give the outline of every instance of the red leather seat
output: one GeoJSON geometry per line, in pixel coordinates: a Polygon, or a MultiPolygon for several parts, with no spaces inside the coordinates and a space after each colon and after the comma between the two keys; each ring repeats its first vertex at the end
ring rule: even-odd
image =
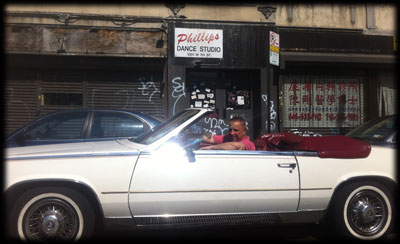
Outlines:
{"type": "Polygon", "coordinates": [[[298,143],[302,141],[303,137],[289,132],[285,132],[281,133],[272,133],[262,134],[256,138],[254,142],[257,150],[277,151],[294,149],[298,143]]]}
{"type": "Polygon", "coordinates": [[[321,158],[362,158],[367,157],[370,153],[371,149],[371,145],[369,143],[349,137],[341,135],[337,135],[335,136],[311,137],[304,137],[300,144],[298,145],[297,150],[304,151],[317,151],[321,158]]]}
{"type": "Polygon", "coordinates": [[[304,137],[288,132],[276,133],[262,134],[256,138],[254,142],[257,150],[274,151],[310,151],[317,152],[320,158],[363,158],[369,155],[371,150],[371,146],[369,143],[349,137],[341,135],[316,137],[304,137]]]}

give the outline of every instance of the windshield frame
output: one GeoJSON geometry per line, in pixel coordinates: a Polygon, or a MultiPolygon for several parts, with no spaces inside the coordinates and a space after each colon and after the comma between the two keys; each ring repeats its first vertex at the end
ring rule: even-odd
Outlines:
{"type": "Polygon", "coordinates": [[[178,113],[164,123],[158,125],[151,130],[145,133],[134,139],[128,139],[132,142],[145,145],[149,145],[154,143],[172,132],[193,118],[197,116],[202,112],[206,112],[206,109],[187,109],[178,113]]]}

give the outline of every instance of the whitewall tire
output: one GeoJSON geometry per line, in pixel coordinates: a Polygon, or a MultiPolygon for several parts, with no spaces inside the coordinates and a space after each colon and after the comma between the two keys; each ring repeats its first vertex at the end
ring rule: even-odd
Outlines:
{"type": "Polygon", "coordinates": [[[343,237],[362,240],[373,240],[383,238],[389,234],[394,222],[394,208],[393,197],[386,187],[377,183],[368,183],[357,183],[346,186],[339,191],[337,196],[332,204],[332,208],[329,214],[330,221],[334,222],[334,226],[337,230],[339,234],[343,234],[343,237]]]}
{"type": "Polygon", "coordinates": [[[46,188],[42,188],[29,191],[21,196],[13,210],[15,218],[16,232],[17,237],[22,240],[29,241],[77,241],[89,236],[92,232],[94,228],[94,214],[87,200],[79,193],[73,190],[65,188],[54,189],[46,188]]]}

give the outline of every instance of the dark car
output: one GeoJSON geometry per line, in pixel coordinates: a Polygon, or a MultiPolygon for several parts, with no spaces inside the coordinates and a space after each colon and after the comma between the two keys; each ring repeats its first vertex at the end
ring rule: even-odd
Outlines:
{"type": "Polygon", "coordinates": [[[390,116],[386,116],[373,119],[366,122],[346,134],[347,136],[366,141],[373,145],[383,146],[390,147],[397,147],[398,133],[397,115],[392,115],[390,116]]]}
{"type": "Polygon", "coordinates": [[[106,109],[77,109],[75,110],[63,110],[51,113],[37,119],[25,126],[19,129],[7,137],[6,147],[14,147],[35,145],[91,141],[108,140],[128,138],[134,138],[151,129],[162,122],[140,112],[126,110],[106,109]]]}

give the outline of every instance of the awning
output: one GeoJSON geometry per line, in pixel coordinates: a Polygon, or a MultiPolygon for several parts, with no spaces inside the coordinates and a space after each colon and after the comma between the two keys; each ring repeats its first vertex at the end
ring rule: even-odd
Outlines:
{"type": "Polygon", "coordinates": [[[396,55],[363,54],[347,53],[327,53],[305,52],[280,52],[280,68],[285,69],[287,62],[318,62],[341,63],[358,63],[381,64],[396,64],[396,55]]]}

